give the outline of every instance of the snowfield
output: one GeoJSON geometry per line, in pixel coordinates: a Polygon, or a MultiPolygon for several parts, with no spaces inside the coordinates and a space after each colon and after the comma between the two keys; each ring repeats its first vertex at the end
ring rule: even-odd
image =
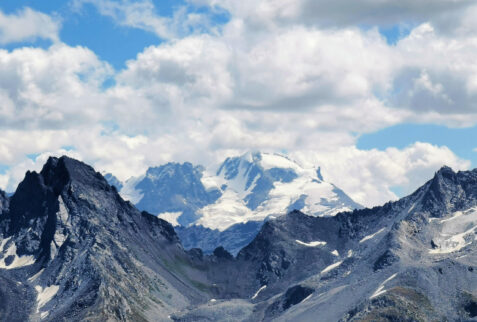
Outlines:
{"type": "Polygon", "coordinates": [[[475,241],[475,233],[477,229],[477,208],[472,208],[464,212],[458,211],[452,214],[447,218],[440,220],[434,220],[429,224],[434,226],[439,234],[432,239],[437,248],[428,250],[430,254],[445,254],[458,251],[471,244],[475,241]]]}
{"type": "Polygon", "coordinates": [[[351,207],[343,205],[334,185],[322,180],[318,175],[318,167],[305,168],[283,155],[260,153],[261,160],[253,161],[265,171],[272,169],[281,169],[292,170],[297,177],[289,182],[278,181],[274,182],[273,187],[268,193],[266,200],[253,210],[247,207],[245,200],[254,190],[261,174],[257,174],[251,181],[249,164],[253,160],[252,155],[249,153],[241,157],[236,176],[232,179],[227,180],[223,173],[215,175],[216,171],[207,171],[201,180],[203,185],[209,189],[220,189],[225,185],[226,189],[215,203],[207,206],[200,210],[201,217],[195,224],[222,231],[235,224],[247,222],[251,220],[260,221],[265,219],[272,215],[282,215],[291,210],[290,206],[302,200],[303,204],[301,211],[309,215],[332,216],[343,211],[351,211],[351,207]],[[251,184],[247,187],[249,180],[251,184]]]}

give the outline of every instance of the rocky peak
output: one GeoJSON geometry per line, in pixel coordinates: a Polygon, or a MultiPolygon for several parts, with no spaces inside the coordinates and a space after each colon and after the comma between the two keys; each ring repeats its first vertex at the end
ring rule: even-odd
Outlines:
{"type": "Polygon", "coordinates": [[[436,172],[435,176],[421,189],[425,189],[425,193],[422,200],[423,210],[429,212],[431,216],[438,217],[450,212],[455,211],[477,204],[477,171],[463,171],[455,172],[449,167],[445,166],[436,172]]]}
{"type": "Polygon", "coordinates": [[[181,212],[182,214],[179,219],[180,224],[187,225],[194,221],[197,217],[196,211],[200,208],[215,201],[220,195],[219,190],[207,190],[201,182],[203,168],[199,166],[194,167],[191,163],[186,162],[182,164],[178,163],[168,163],[162,166],[150,168],[148,169],[144,178],[134,187],[143,194],[142,198],[136,205],[139,209],[148,211],[157,215],[166,212],[181,212]]]}
{"type": "Polygon", "coordinates": [[[37,258],[52,258],[65,241],[72,240],[85,235],[84,232],[89,230],[90,222],[93,216],[95,221],[99,222],[98,218],[103,217],[101,221],[113,223],[114,219],[107,219],[115,212],[109,211],[86,211],[87,209],[104,208],[112,208],[111,200],[121,201],[115,190],[110,187],[102,176],[87,165],[79,161],[67,157],[55,158],[50,156],[40,173],[27,171],[24,179],[19,185],[15,193],[11,198],[9,208],[5,213],[0,224],[2,233],[4,238],[13,237],[17,248],[17,255],[33,255],[37,258]],[[76,202],[81,201],[81,206],[76,202]]]}
{"type": "Polygon", "coordinates": [[[60,158],[50,157],[44,166],[40,173],[44,180],[45,185],[52,188],[58,195],[66,185],[71,182],[77,185],[88,186],[92,188],[98,188],[102,190],[109,190],[109,185],[102,175],[94,170],[92,167],[80,161],[64,156],[60,158]]]}
{"type": "MultiPolygon", "coordinates": [[[[178,281],[178,272],[169,272],[165,267],[189,266],[188,256],[184,251],[174,230],[170,224],[146,212],[139,212],[135,207],[121,199],[116,190],[107,184],[106,180],[91,167],[79,161],[67,157],[49,158],[40,173],[28,172],[12,198],[9,209],[0,218],[2,248],[0,250],[0,278],[10,271],[21,274],[14,278],[20,284],[30,287],[39,300],[45,297],[43,292],[53,292],[46,304],[37,306],[37,301],[30,302],[32,306],[24,309],[29,312],[36,312],[53,320],[88,320],[87,316],[103,316],[98,320],[137,320],[137,314],[152,310],[157,319],[164,320],[171,311],[164,311],[164,303],[171,305],[199,299],[204,296],[192,286],[195,278],[205,281],[206,277],[192,268],[191,276],[184,277],[185,282],[178,281]],[[144,309],[144,302],[139,303],[138,298],[153,299],[144,309]],[[149,307],[150,303],[161,303],[160,307],[149,307]]],[[[0,284],[0,294],[5,293],[0,284]]]]}

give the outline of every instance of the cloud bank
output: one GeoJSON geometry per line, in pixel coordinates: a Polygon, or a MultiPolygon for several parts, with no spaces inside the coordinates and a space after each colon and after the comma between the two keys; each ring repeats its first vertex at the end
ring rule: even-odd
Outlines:
{"type": "Polygon", "coordinates": [[[144,49],[121,70],[115,70],[88,48],[67,46],[58,39],[58,27],[54,18],[26,9],[13,16],[0,15],[0,30],[7,30],[29,15],[39,15],[53,24],[42,33],[0,34],[6,42],[38,36],[56,41],[47,49],[29,47],[0,51],[0,122],[3,131],[0,141],[0,163],[11,166],[9,171],[0,176],[0,185],[8,190],[13,190],[26,168],[39,166],[47,154],[69,153],[123,179],[144,171],[146,167],[169,161],[189,161],[211,165],[232,154],[238,154],[250,149],[287,153],[303,162],[322,166],[329,179],[364,205],[375,205],[396,198],[394,187],[410,193],[444,163],[458,169],[470,168],[470,162],[460,159],[446,147],[417,142],[403,149],[359,150],[355,146],[360,135],[405,122],[435,123],[450,126],[470,126],[476,124],[477,64],[472,54],[477,51],[477,26],[471,16],[477,7],[471,1],[400,1],[365,1],[357,8],[349,1],[268,0],[255,2],[190,0],[170,16],[162,16],[152,2],[82,0],[74,2],[78,11],[85,3],[93,4],[100,14],[111,18],[120,26],[151,31],[165,41],[144,49]],[[391,45],[379,30],[391,24],[408,28],[408,33],[391,45]],[[190,22],[192,11],[187,6],[207,7],[207,14],[202,15],[199,29],[178,28],[177,24],[190,22]],[[219,26],[213,26],[208,13],[227,11],[231,19],[219,26]],[[2,28],[2,17],[9,17],[8,28],[2,28]],[[452,21],[446,20],[445,13],[454,17],[452,21]],[[105,86],[107,80],[114,80],[113,85],[105,86]]]}

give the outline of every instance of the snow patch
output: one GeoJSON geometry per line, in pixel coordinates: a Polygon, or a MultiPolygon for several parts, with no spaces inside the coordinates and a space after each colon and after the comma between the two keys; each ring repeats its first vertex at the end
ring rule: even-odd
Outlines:
{"type": "MultiPolygon", "coordinates": [[[[16,252],[17,248],[15,243],[11,243],[11,244],[5,253],[3,259],[0,260],[0,268],[7,269],[12,269],[31,265],[35,263],[35,257],[32,255],[18,256],[16,252]],[[10,256],[14,256],[14,258],[10,265],[6,265],[5,260],[5,259],[10,256]]],[[[2,248],[6,245],[2,245],[1,244],[2,248]]]]}
{"type": "Polygon", "coordinates": [[[339,256],[339,252],[336,250],[332,251],[331,254],[335,256],[339,256]]]}
{"type": "Polygon", "coordinates": [[[475,234],[477,230],[477,210],[475,207],[464,212],[458,211],[454,213],[448,218],[436,221],[433,221],[433,225],[435,225],[439,233],[433,238],[433,242],[439,247],[429,250],[429,254],[445,254],[458,251],[471,244],[475,241],[475,234]]]}
{"type": "Polygon", "coordinates": [[[324,274],[340,266],[343,262],[344,261],[339,261],[335,263],[330,265],[321,271],[321,274],[324,274]]]}
{"type": "Polygon", "coordinates": [[[36,287],[35,285],[35,289],[37,292],[37,312],[47,303],[55,296],[59,289],[59,285],[52,285],[43,289],[42,287],[37,285],[36,287]]]}
{"type": "Polygon", "coordinates": [[[216,189],[220,189],[220,188],[224,183],[225,185],[225,181],[224,179],[206,171],[204,171],[202,177],[199,179],[206,190],[216,189]]]}
{"type": "Polygon", "coordinates": [[[264,290],[267,286],[268,285],[263,285],[263,286],[259,288],[255,294],[251,297],[252,300],[256,298],[259,294],[260,292],[264,290]]]}
{"type": "Polygon", "coordinates": [[[309,295],[304,299],[302,299],[304,300],[299,303],[303,303],[309,299],[313,296],[313,293],[309,295]]]}
{"type": "Polygon", "coordinates": [[[384,289],[385,284],[397,276],[397,273],[396,273],[392,275],[382,283],[380,285],[376,291],[373,294],[370,298],[371,299],[385,293],[387,290],[384,289]]]}
{"type": "Polygon", "coordinates": [[[261,153],[261,159],[260,164],[263,168],[264,170],[268,170],[274,168],[291,169],[296,170],[300,170],[301,168],[297,163],[291,160],[287,157],[279,154],[261,153]]]}
{"type": "Polygon", "coordinates": [[[464,215],[464,212],[460,211],[455,212],[450,218],[448,218],[440,220],[440,222],[441,224],[455,220],[460,218],[460,217],[464,215]]]}
{"type": "Polygon", "coordinates": [[[43,273],[44,269],[43,267],[41,270],[31,277],[29,278],[28,279],[29,282],[33,282],[43,273]]]}
{"type": "Polygon", "coordinates": [[[64,243],[67,238],[67,236],[57,229],[55,232],[54,239],[54,241],[58,248],[64,243]]]}
{"type": "Polygon", "coordinates": [[[415,208],[416,204],[415,201],[410,208],[409,207],[408,213],[411,213],[414,208],[415,208]]]}
{"type": "MultiPolygon", "coordinates": [[[[238,174],[232,179],[226,182],[227,186],[227,190],[232,190],[238,195],[239,199],[243,199],[254,189],[254,184],[251,184],[246,190],[247,181],[249,180],[249,176],[250,166],[249,161],[242,159],[238,166],[238,174]]],[[[253,178],[255,183],[259,175],[255,175],[257,176],[253,178]]]]}
{"type": "Polygon", "coordinates": [[[377,235],[384,231],[386,229],[384,228],[381,229],[373,234],[366,236],[359,241],[359,243],[362,243],[373,238],[377,235]]]}
{"type": "Polygon", "coordinates": [[[158,214],[158,217],[168,222],[174,226],[179,226],[179,224],[177,220],[182,214],[184,212],[166,212],[158,214]]]}
{"type": "Polygon", "coordinates": [[[298,244],[309,247],[313,247],[322,246],[326,245],[328,243],[321,241],[314,241],[307,243],[299,240],[295,240],[298,244]]]}

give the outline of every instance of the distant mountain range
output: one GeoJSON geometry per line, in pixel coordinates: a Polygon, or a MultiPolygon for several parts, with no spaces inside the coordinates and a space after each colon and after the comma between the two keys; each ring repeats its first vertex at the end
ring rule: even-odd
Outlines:
{"type": "Polygon", "coordinates": [[[283,155],[256,152],[245,154],[239,157],[228,158],[216,169],[207,169],[202,166],[194,166],[189,163],[170,163],[157,167],[149,168],[144,176],[129,179],[123,184],[109,173],[105,176],[109,183],[116,186],[124,198],[130,200],[140,209],[155,214],[174,225],[185,247],[190,248],[198,247],[210,254],[217,246],[223,246],[229,251],[235,254],[255,237],[264,221],[293,210],[301,210],[309,215],[320,216],[330,216],[342,211],[348,211],[361,207],[336,186],[324,180],[319,167],[305,168],[283,155]]]}
{"type": "Polygon", "coordinates": [[[477,170],[456,172],[445,166],[429,181],[411,195],[379,207],[337,213],[333,216],[309,216],[297,210],[267,220],[250,243],[233,256],[220,246],[207,256],[199,249],[185,250],[172,225],[154,215],[140,211],[129,202],[123,200],[114,186],[110,186],[103,176],[86,164],[66,157],[49,159],[40,173],[28,172],[11,198],[0,192],[0,321],[316,321],[477,321],[477,170]]]}

